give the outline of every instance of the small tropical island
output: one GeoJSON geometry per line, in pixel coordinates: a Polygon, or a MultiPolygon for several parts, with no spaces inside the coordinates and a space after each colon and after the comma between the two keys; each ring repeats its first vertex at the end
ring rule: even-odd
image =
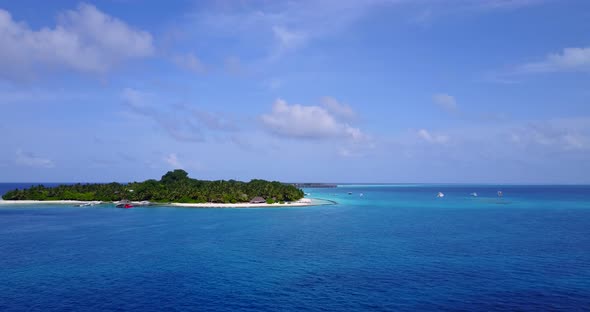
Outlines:
{"type": "Polygon", "coordinates": [[[158,180],[153,179],[125,184],[117,183],[95,184],[65,184],[53,187],[39,185],[24,189],[16,189],[8,192],[1,197],[6,202],[60,202],[65,203],[76,202],[126,202],[167,204],[190,207],[220,207],[261,206],[279,204],[310,205],[312,201],[304,199],[304,192],[296,186],[279,182],[256,179],[246,182],[231,180],[223,180],[211,181],[194,179],[189,177],[187,172],[181,169],[177,169],[168,172],[158,180]]]}

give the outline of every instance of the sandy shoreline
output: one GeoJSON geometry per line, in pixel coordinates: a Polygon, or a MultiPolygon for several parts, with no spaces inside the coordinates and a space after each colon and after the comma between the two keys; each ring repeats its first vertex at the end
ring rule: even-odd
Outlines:
{"type": "MultiPolygon", "coordinates": [[[[296,207],[313,206],[330,204],[330,202],[321,200],[305,198],[297,201],[282,204],[276,203],[272,204],[260,203],[262,204],[242,203],[229,204],[217,203],[154,203],[151,205],[160,207],[164,206],[175,207],[200,208],[269,208],[292,207],[296,207]]],[[[46,201],[30,200],[0,200],[0,206],[5,205],[33,205],[37,204],[80,205],[93,203],[97,202],[69,200],[50,200],[46,201]]],[[[116,203],[108,202],[103,202],[98,205],[113,205],[116,203]]],[[[134,201],[133,204],[137,204],[134,201]]]]}
{"type": "Polygon", "coordinates": [[[88,201],[66,200],[49,200],[45,201],[33,200],[0,200],[0,205],[15,205],[24,204],[28,205],[33,204],[69,204],[74,205],[79,204],[83,204],[92,203],[88,201]]]}
{"type": "Polygon", "coordinates": [[[308,199],[304,199],[295,202],[291,202],[282,204],[276,203],[272,204],[260,203],[262,204],[242,203],[229,204],[215,203],[175,203],[167,204],[168,206],[181,207],[204,208],[263,208],[268,207],[291,207],[312,206],[326,204],[320,201],[308,199]]]}

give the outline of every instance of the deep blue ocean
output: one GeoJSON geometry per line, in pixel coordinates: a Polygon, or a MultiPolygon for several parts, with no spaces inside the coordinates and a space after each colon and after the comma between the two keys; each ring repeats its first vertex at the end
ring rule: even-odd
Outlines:
{"type": "MultiPolygon", "coordinates": [[[[0,311],[358,311],[590,311],[590,186],[362,185],[347,185],[331,189],[306,189],[310,197],[334,200],[338,204],[315,207],[216,209],[150,207],[119,210],[110,205],[80,208],[54,205],[18,206],[0,206],[0,311]],[[445,193],[445,198],[435,198],[439,191],[445,193]],[[503,191],[505,197],[497,198],[497,190],[503,191]],[[476,191],[480,197],[468,196],[476,191]]],[[[0,193],[15,186],[0,183],[0,193]]]]}

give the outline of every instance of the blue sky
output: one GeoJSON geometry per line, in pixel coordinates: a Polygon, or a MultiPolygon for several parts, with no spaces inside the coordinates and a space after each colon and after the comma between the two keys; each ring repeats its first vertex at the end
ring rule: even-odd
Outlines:
{"type": "Polygon", "coordinates": [[[184,168],[195,178],[248,180],[252,178],[319,182],[590,183],[590,1],[512,0],[470,1],[466,0],[276,1],[148,1],[120,0],[87,2],[69,1],[0,1],[0,130],[3,135],[0,151],[0,182],[39,181],[125,181],[157,178],[169,169],[184,168]]]}

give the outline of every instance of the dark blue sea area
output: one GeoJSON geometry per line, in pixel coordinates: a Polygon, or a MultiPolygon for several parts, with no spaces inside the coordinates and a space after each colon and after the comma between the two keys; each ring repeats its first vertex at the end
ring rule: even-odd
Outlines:
{"type": "MultiPolygon", "coordinates": [[[[0,205],[0,311],[590,311],[590,186],[416,185],[344,185],[338,188],[306,189],[308,197],[333,200],[338,204],[310,207],[219,209],[155,207],[118,209],[111,205],[88,207],[71,207],[63,205],[0,205]],[[438,191],[446,195],[442,198],[436,198],[438,191]]],[[[0,192],[18,187],[0,183],[0,192]]]]}

